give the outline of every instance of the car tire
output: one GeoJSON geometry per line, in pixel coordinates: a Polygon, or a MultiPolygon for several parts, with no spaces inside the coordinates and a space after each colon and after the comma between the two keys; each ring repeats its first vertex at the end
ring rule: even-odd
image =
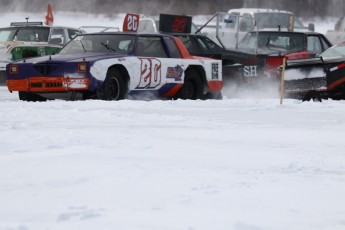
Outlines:
{"type": "Polygon", "coordinates": [[[19,91],[18,93],[19,95],[19,99],[23,101],[34,102],[42,102],[47,100],[47,99],[37,94],[31,93],[32,92],[19,91]]]}
{"type": "Polygon", "coordinates": [[[313,100],[315,102],[322,102],[322,100],[321,96],[318,92],[314,91],[309,91],[311,92],[308,92],[303,96],[302,101],[305,102],[303,101],[308,101],[313,100]]]}
{"type": "Polygon", "coordinates": [[[118,69],[115,68],[113,69],[108,70],[106,78],[103,84],[99,93],[99,98],[103,100],[120,100],[125,99],[126,95],[126,91],[125,82],[123,77],[121,73],[118,69]]]}
{"type": "Polygon", "coordinates": [[[194,100],[201,99],[202,93],[202,84],[200,76],[198,72],[198,71],[191,69],[186,71],[185,76],[184,83],[180,91],[180,98],[185,100],[188,99],[194,100]]]}
{"type": "Polygon", "coordinates": [[[209,92],[202,98],[206,100],[210,99],[217,100],[222,100],[223,97],[221,92],[209,92]]]}

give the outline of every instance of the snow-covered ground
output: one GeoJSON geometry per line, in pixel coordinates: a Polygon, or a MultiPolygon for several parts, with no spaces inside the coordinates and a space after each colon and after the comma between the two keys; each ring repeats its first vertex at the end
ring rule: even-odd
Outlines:
{"type": "MultiPolygon", "coordinates": [[[[343,138],[345,127],[345,101],[302,102],[295,100],[285,100],[281,106],[278,99],[258,99],[248,98],[201,101],[151,101],[129,100],[110,102],[96,100],[69,102],[59,100],[40,103],[20,102],[16,93],[10,94],[5,86],[0,88],[0,230],[73,230],[77,229],[166,230],[333,230],[345,230],[345,144],[343,138]]],[[[91,16],[70,18],[62,14],[67,25],[99,24],[91,16]]],[[[61,17],[55,14],[57,23],[61,17]]],[[[5,18],[9,22],[14,20],[5,18]]]]}
{"type": "Polygon", "coordinates": [[[345,101],[303,102],[286,99],[281,107],[278,99],[232,99],[201,101],[142,101],[128,100],[116,102],[94,101],[29,103],[18,101],[16,94],[10,94],[4,86],[0,90],[0,145],[0,230],[75,229],[135,229],[160,230],[164,229],[207,230],[211,229],[242,230],[343,230],[345,226],[345,159],[344,155],[345,101]]]}

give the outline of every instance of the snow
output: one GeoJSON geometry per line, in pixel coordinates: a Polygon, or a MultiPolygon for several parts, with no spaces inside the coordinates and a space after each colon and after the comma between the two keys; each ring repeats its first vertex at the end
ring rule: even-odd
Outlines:
{"type": "MultiPolygon", "coordinates": [[[[302,102],[288,99],[280,106],[278,98],[230,98],[225,95],[224,100],[191,101],[175,100],[126,100],[115,102],[94,100],[69,102],[59,100],[37,103],[19,101],[17,93],[9,93],[6,87],[0,87],[0,217],[0,230],[72,230],[77,229],[168,230],[172,229],[197,230],[215,229],[220,230],[343,230],[345,226],[345,159],[344,155],[345,101],[302,102]]],[[[73,23],[79,23],[88,21],[78,17],[73,23]]]]}
{"type": "Polygon", "coordinates": [[[345,225],[345,182],[345,166],[343,134],[345,127],[345,101],[325,101],[321,103],[286,100],[281,107],[278,99],[232,99],[201,101],[144,101],[130,100],[110,102],[96,100],[71,102],[53,101],[42,103],[19,102],[16,94],[12,95],[1,87],[0,112],[1,124],[0,141],[2,148],[0,155],[0,229],[125,229],[223,229],[246,230],[269,229],[344,229],[345,225]]]}

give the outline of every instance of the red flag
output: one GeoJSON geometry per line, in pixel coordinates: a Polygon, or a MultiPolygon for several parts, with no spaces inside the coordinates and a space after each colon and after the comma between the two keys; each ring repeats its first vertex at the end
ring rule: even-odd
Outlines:
{"type": "Polygon", "coordinates": [[[46,20],[45,19],[45,24],[51,26],[49,25],[53,25],[54,19],[52,11],[52,8],[50,4],[48,4],[47,14],[45,18],[46,20]]]}

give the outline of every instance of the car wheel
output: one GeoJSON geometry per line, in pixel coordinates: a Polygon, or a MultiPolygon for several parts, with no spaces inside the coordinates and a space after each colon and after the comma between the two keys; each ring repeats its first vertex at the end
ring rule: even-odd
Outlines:
{"type": "Polygon", "coordinates": [[[209,99],[218,100],[222,100],[223,97],[221,92],[209,92],[202,98],[206,100],[209,99]]]}
{"type": "Polygon", "coordinates": [[[29,92],[20,91],[18,92],[19,96],[19,99],[23,101],[36,102],[42,102],[47,100],[47,99],[39,95],[29,92]]]}
{"type": "Polygon", "coordinates": [[[100,99],[105,100],[120,100],[125,99],[126,91],[125,82],[123,77],[121,73],[118,69],[110,69],[107,74],[106,78],[101,89],[100,95],[100,99]]]}
{"type": "Polygon", "coordinates": [[[198,72],[195,70],[191,69],[191,70],[186,71],[184,82],[184,83],[181,89],[181,96],[180,94],[181,99],[191,99],[193,100],[200,99],[202,95],[202,84],[201,79],[198,72]]]}
{"type": "Polygon", "coordinates": [[[308,101],[313,100],[315,102],[322,102],[322,100],[321,96],[318,92],[314,91],[309,91],[311,92],[308,92],[303,96],[302,101],[308,101]]]}

